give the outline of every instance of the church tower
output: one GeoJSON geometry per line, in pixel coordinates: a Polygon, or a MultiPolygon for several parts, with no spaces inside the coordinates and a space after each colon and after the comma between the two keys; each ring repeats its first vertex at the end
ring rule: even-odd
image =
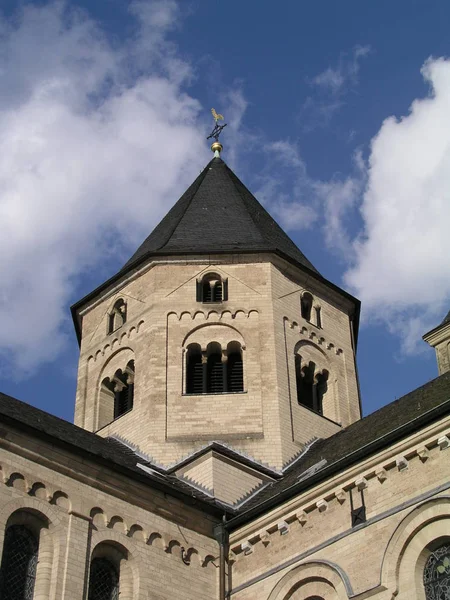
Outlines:
{"type": "Polygon", "coordinates": [[[81,345],[75,418],[76,424],[99,435],[120,439],[167,468],[214,441],[279,470],[295,458],[312,439],[328,437],[361,417],[355,359],[360,302],[324,278],[224,162],[217,153],[212,160],[125,265],[116,275],[71,307],[81,345]]]}

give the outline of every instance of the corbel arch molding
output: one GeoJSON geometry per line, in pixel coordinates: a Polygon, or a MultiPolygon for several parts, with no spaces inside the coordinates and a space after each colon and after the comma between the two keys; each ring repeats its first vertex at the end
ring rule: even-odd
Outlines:
{"type": "Polygon", "coordinates": [[[382,561],[380,582],[383,587],[391,592],[395,596],[402,598],[402,593],[407,587],[409,595],[411,592],[411,580],[414,579],[414,597],[418,600],[426,600],[422,582],[424,565],[430,553],[427,547],[440,539],[444,540],[450,540],[450,495],[436,497],[426,501],[417,506],[398,524],[387,545],[382,561]]]}
{"type": "Polygon", "coordinates": [[[17,498],[7,503],[0,512],[0,563],[2,559],[5,531],[9,522],[21,523],[36,529],[36,533],[39,537],[39,553],[34,594],[36,598],[46,598],[54,600],[57,594],[55,576],[63,562],[63,553],[65,546],[65,532],[60,520],[55,511],[45,502],[32,497],[26,498],[17,498]]]}
{"type": "Polygon", "coordinates": [[[118,368],[125,367],[129,360],[135,360],[135,354],[134,349],[130,346],[132,345],[128,345],[120,348],[111,355],[105,362],[102,366],[99,373],[97,380],[97,388],[99,387],[100,383],[105,377],[109,375],[113,375],[118,368]],[[120,360],[116,357],[120,356],[120,360]]]}
{"type": "Polygon", "coordinates": [[[315,357],[324,364],[328,368],[330,368],[330,360],[329,356],[325,353],[323,349],[313,342],[308,340],[301,340],[296,343],[294,350],[294,354],[300,354],[304,348],[308,353],[308,358],[310,355],[313,361],[315,357]]]}
{"type": "Polygon", "coordinates": [[[206,344],[212,341],[215,341],[219,343],[224,347],[231,341],[236,341],[240,343],[242,348],[245,349],[245,342],[244,338],[238,329],[231,325],[219,322],[215,322],[211,323],[203,323],[189,331],[184,338],[182,344],[184,349],[189,343],[198,343],[203,347],[206,339],[207,339],[206,344]],[[207,338],[203,334],[203,330],[208,327],[207,338]]]}
{"type": "Polygon", "coordinates": [[[120,562],[120,596],[122,600],[144,600],[143,591],[146,587],[142,579],[143,570],[142,563],[139,553],[134,543],[124,535],[111,530],[101,531],[93,531],[89,565],[91,561],[100,551],[102,556],[108,557],[108,547],[111,551],[119,553],[123,557],[120,562]]]}
{"type": "Polygon", "coordinates": [[[323,597],[327,600],[347,600],[353,595],[353,591],[347,575],[338,565],[328,561],[316,560],[299,565],[284,575],[280,581],[276,584],[269,596],[267,600],[287,600],[288,598],[294,600],[306,600],[313,596],[323,597]]]}

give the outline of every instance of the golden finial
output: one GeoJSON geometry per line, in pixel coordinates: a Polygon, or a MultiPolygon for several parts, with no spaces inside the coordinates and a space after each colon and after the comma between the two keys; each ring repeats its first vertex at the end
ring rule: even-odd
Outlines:
{"type": "Polygon", "coordinates": [[[223,121],[224,119],[223,115],[216,112],[216,110],[212,107],[211,112],[215,122],[215,126],[211,134],[206,138],[209,139],[214,138],[215,141],[211,144],[211,149],[214,153],[214,156],[218,158],[223,148],[222,144],[219,141],[219,137],[222,131],[228,124],[219,125],[219,120],[223,121]]]}

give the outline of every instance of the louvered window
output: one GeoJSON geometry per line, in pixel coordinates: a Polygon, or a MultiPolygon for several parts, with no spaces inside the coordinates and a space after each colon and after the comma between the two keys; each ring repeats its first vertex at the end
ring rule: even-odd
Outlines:
{"type": "Polygon", "coordinates": [[[186,392],[189,394],[201,394],[204,392],[203,387],[203,369],[201,349],[196,343],[188,348],[186,361],[186,392]]]}
{"type": "Polygon", "coordinates": [[[228,280],[220,277],[221,275],[209,273],[200,280],[197,280],[197,301],[204,303],[219,303],[228,300],[228,280]]]}
{"type": "Polygon", "coordinates": [[[221,352],[215,352],[208,357],[207,370],[207,393],[220,393],[224,391],[224,381],[223,368],[222,357],[221,352]]]}
{"type": "Polygon", "coordinates": [[[227,372],[227,392],[242,392],[244,388],[243,375],[243,363],[242,358],[241,351],[238,350],[233,352],[228,355],[227,372]]]}
{"type": "Polygon", "coordinates": [[[119,576],[113,564],[108,560],[104,558],[94,558],[91,563],[88,600],[119,600],[119,576]]]}
{"type": "Polygon", "coordinates": [[[450,600],[450,543],[439,547],[436,551],[432,552],[425,565],[423,578],[425,590],[426,600],[450,600]]]}
{"type": "Polygon", "coordinates": [[[32,532],[22,525],[11,525],[6,531],[4,543],[2,563],[0,573],[0,598],[3,600],[33,600],[38,554],[38,542],[32,532]]]}

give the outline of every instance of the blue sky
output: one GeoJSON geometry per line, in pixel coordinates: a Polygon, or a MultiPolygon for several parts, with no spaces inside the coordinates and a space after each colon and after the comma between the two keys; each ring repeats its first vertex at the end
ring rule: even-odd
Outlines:
{"type": "Polygon", "coordinates": [[[324,276],[363,299],[363,308],[358,357],[364,413],[368,413],[437,376],[434,352],[421,341],[421,335],[439,322],[450,307],[450,239],[450,71],[449,6],[447,2],[382,1],[376,2],[331,2],[211,0],[35,2],[21,4],[8,0],[2,2],[0,28],[0,206],[3,224],[0,308],[0,390],[71,420],[75,395],[78,350],[68,307],[117,271],[211,157],[205,137],[211,128],[210,107],[225,114],[228,126],[223,136],[225,160],[287,230],[297,244],[324,276]]]}

